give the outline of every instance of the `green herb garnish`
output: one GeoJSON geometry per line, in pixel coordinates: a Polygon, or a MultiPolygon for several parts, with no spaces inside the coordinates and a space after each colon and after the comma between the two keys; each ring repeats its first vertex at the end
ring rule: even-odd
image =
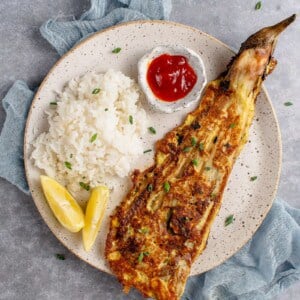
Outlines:
{"type": "Polygon", "coordinates": [[[255,181],[257,178],[257,176],[254,176],[250,178],[250,181],[255,181]]]}
{"type": "Polygon", "coordinates": [[[149,232],[149,228],[145,227],[142,228],[137,230],[139,231],[137,232],[144,234],[148,234],[149,232]]]}
{"type": "Polygon", "coordinates": [[[144,257],[144,253],[142,252],[141,252],[138,257],[138,262],[141,263],[144,257]]]}
{"type": "Polygon", "coordinates": [[[120,52],[122,50],[120,49],[122,48],[118,47],[114,49],[113,48],[112,53],[116,54],[120,52]]]}
{"type": "Polygon", "coordinates": [[[50,105],[57,106],[57,102],[50,102],[50,105]]]}
{"type": "Polygon", "coordinates": [[[95,88],[92,92],[92,94],[97,94],[102,90],[99,88],[95,88]]]}
{"type": "Polygon", "coordinates": [[[70,154],[70,158],[74,157],[73,156],[73,154],[70,154]]]}
{"type": "Polygon", "coordinates": [[[196,146],[197,142],[196,138],[194,136],[193,138],[192,136],[191,141],[192,146],[196,146]]]}
{"type": "Polygon", "coordinates": [[[144,154],[147,153],[148,153],[152,151],[152,149],[148,149],[143,152],[144,154]]]}
{"type": "Polygon", "coordinates": [[[202,151],[204,150],[204,143],[199,143],[199,150],[202,151]]]}
{"type": "Polygon", "coordinates": [[[261,1],[257,2],[255,6],[255,10],[259,10],[260,9],[262,5],[261,1]]]}
{"type": "Polygon", "coordinates": [[[129,123],[132,124],[133,124],[133,116],[131,114],[129,117],[129,123]]]}
{"type": "Polygon", "coordinates": [[[164,182],[163,187],[165,192],[168,193],[170,190],[170,186],[169,182],[164,182]]]}
{"type": "Polygon", "coordinates": [[[285,102],[284,105],[287,106],[292,106],[294,104],[291,102],[285,102]]]}
{"type": "Polygon", "coordinates": [[[229,126],[231,129],[236,127],[236,124],[235,123],[231,123],[233,124],[229,124],[231,125],[229,126]]]}
{"type": "Polygon", "coordinates": [[[105,108],[105,111],[108,111],[108,108],[105,108]]]}
{"type": "Polygon", "coordinates": [[[147,189],[147,191],[151,192],[153,189],[153,185],[152,184],[148,184],[147,189]]]}
{"type": "Polygon", "coordinates": [[[65,255],[63,254],[55,254],[56,258],[60,260],[65,260],[65,255]]]}
{"type": "Polygon", "coordinates": [[[225,226],[227,226],[231,224],[231,222],[232,224],[234,220],[234,216],[233,215],[229,215],[225,220],[225,226]]]}
{"type": "Polygon", "coordinates": [[[91,190],[90,189],[90,186],[87,184],[83,182],[79,182],[79,184],[81,187],[82,188],[86,190],[87,191],[91,190]]]}
{"type": "Polygon", "coordinates": [[[93,143],[97,138],[97,133],[93,134],[95,135],[92,135],[91,139],[90,137],[90,142],[93,143]]]}
{"type": "Polygon", "coordinates": [[[194,166],[198,166],[198,160],[197,159],[193,159],[192,162],[192,163],[194,166]]]}
{"type": "Polygon", "coordinates": [[[143,261],[144,257],[149,255],[151,253],[147,252],[141,252],[138,257],[138,262],[141,263],[143,261]]]}
{"type": "Polygon", "coordinates": [[[156,134],[156,130],[152,127],[148,127],[149,132],[153,134],[156,134]]]}
{"type": "Polygon", "coordinates": [[[205,170],[208,171],[211,169],[208,165],[206,168],[205,166],[205,170]]]}
{"type": "Polygon", "coordinates": [[[190,152],[192,148],[190,147],[185,147],[183,150],[183,152],[188,153],[186,152],[190,152]]]}
{"type": "Polygon", "coordinates": [[[71,170],[72,170],[72,164],[69,162],[65,161],[64,163],[66,167],[67,168],[71,170]]]}

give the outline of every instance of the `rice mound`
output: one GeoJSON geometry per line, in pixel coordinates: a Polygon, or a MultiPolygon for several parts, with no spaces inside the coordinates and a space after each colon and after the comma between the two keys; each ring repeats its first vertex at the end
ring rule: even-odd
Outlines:
{"type": "Polygon", "coordinates": [[[147,116],[140,103],[141,94],[138,85],[131,79],[118,71],[110,70],[103,74],[95,73],[88,73],[81,77],[70,80],[65,87],[62,93],[57,95],[56,104],[52,103],[46,111],[49,127],[49,131],[41,134],[33,143],[32,159],[37,167],[45,171],[45,173],[67,187],[71,192],[76,193],[87,186],[93,187],[103,184],[111,187],[116,177],[122,178],[128,175],[138,156],[144,152],[141,136],[145,134],[148,125],[147,116]]]}

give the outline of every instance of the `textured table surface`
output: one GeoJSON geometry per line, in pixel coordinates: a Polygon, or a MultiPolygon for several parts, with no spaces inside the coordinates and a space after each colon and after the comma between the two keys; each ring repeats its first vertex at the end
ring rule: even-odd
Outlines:
{"type": "MultiPolygon", "coordinates": [[[[35,207],[31,198],[25,195],[4,180],[0,179],[0,299],[141,299],[137,292],[131,292],[128,297],[122,293],[121,288],[115,278],[91,267],[71,254],[59,243],[41,218],[35,207]],[[66,260],[62,261],[55,258],[56,253],[66,254],[66,260]]],[[[60,16],[67,17],[78,16],[89,7],[89,0],[0,0],[0,100],[16,79],[24,79],[32,89],[37,86],[57,59],[58,55],[39,34],[39,26],[48,18],[60,16]]],[[[283,164],[281,178],[277,196],[300,208],[299,196],[300,192],[300,115],[298,111],[300,104],[299,94],[300,86],[300,38],[300,19],[281,36],[275,55],[279,62],[277,69],[267,81],[266,85],[277,113],[281,129],[283,144],[283,164]],[[284,106],[285,101],[291,101],[295,105],[288,107],[284,106]]],[[[274,23],[292,14],[300,12],[300,0],[285,0],[262,1],[262,7],[259,11],[254,9],[256,1],[226,0],[219,1],[181,0],[173,0],[173,9],[170,20],[194,26],[214,36],[236,50],[245,38],[262,26],[274,23]]],[[[300,296],[300,283],[297,283],[276,299],[297,300],[300,296]]],[[[5,115],[1,106],[0,111],[0,130],[3,125],[5,115]]]]}

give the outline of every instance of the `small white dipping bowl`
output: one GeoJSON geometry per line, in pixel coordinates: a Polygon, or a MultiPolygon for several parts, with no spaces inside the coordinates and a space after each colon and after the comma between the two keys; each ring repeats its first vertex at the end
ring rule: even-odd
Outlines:
{"type": "Polygon", "coordinates": [[[139,84],[143,91],[150,105],[157,110],[167,113],[171,113],[182,109],[189,106],[198,100],[203,89],[206,83],[206,75],[203,62],[200,56],[194,51],[185,47],[181,46],[159,46],[152,49],[151,52],[147,53],[139,60],[138,65],[138,78],[139,84]],[[174,55],[179,55],[184,56],[187,60],[188,64],[192,67],[197,76],[197,80],[193,88],[186,96],[182,98],[172,102],[164,101],[156,97],[152,91],[148,83],[147,78],[147,72],[150,65],[153,60],[163,54],[174,55]]]}

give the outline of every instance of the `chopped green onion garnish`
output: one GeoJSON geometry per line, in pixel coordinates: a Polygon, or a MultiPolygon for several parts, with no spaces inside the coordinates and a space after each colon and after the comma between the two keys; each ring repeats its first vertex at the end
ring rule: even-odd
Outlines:
{"type": "Polygon", "coordinates": [[[79,185],[84,189],[87,191],[91,190],[90,189],[90,186],[87,184],[83,182],[79,182],[79,185]]]}
{"type": "Polygon", "coordinates": [[[122,50],[120,49],[122,48],[118,47],[114,49],[113,48],[112,53],[116,54],[120,52],[122,50]]]}
{"type": "Polygon", "coordinates": [[[193,159],[192,162],[192,163],[194,166],[198,166],[198,160],[197,159],[193,159]]]}
{"type": "Polygon", "coordinates": [[[148,149],[143,152],[144,154],[147,153],[148,153],[152,151],[152,149],[148,149]]]}
{"type": "Polygon", "coordinates": [[[97,138],[97,133],[95,133],[90,139],[90,141],[91,143],[95,141],[97,138]]]}
{"type": "Polygon", "coordinates": [[[73,154],[70,154],[70,158],[74,157],[73,156],[73,154]]]}
{"type": "Polygon", "coordinates": [[[147,191],[151,192],[153,189],[153,185],[152,184],[148,184],[147,189],[147,191]]]}
{"type": "Polygon", "coordinates": [[[129,123],[132,124],[133,124],[133,116],[131,114],[129,117],[129,123]]]}
{"type": "Polygon", "coordinates": [[[229,127],[231,128],[235,128],[236,126],[235,122],[234,124],[233,122],[232,125],[231,123],[229,127]]]}
{"type": "Polygon", "coordinates": [[[138,261],[140,264],[143,260],[145,255],[146,256],[147,256],[151,253],[147,252],[141,252],[138,257],[138,261]]]}
{"type": "Polygon", "coordinates": [[[95,88],[92,92],[92,94],[97,94],[102,90],[99,88],[95,88]]]}
{"type": "Polygon", "coordinates": [[[255,10],[259,10],[260,9],[262,5],[261,1],[257,2],[255,6],[255,10]]]}
{"type": "Polygon", "coordinates": [[[183,152],[188,153],[186,152],[190,152],[192,148],[190,147],[185,147],[183,150],[183,152]]]}
{"type": "Polygon", "coordinates": [[[156,134],[156,130],[152,127],[149,127],[148,129],[150,133],[155,134],[156,134]]]}
{"type": "Polygon", "coordinates": [[[142,252],[141,252],[138,257],[138,262],[141,263],[144,257],[144,253],[142,252]]]}
{"type": "Polygon", "coordinates": [[[205,170],[208,171],[211,169],[208,165],[206,168],[205,166],[205,170]]]}
{"type": "Polygon", "coordinates": [[[233,215],[229,215],[225,220],[225,226],[227,226],[231,224],[231,222],[232,224],[234,220],[234,216],[233,215]]]}
{"type": "Polygon", "coordinates": [[[257,176],[254,176],[250,178],[250,181],[255,181],[257,178],[257,176]]]}
{"type": "Polygon", "coordinates": [[[105,111],[108,111],[108,108],[105,108],[105,111]]]}
{"type": "Polygon", "coordinates": [[[144,234],[148,234],[149,232],[149,228],[145,227],[142,228],[137,230],[139,231],[137,232],[144,234]]]}
{"type": "Polygon", "coordinates": [[[193,138],[192,136],[191,141],[192,146],[196,146],[197,142],[196,138],[194,136],[193,138]]]}
{"type": "Polygon", "coordinates": [[[57,102],[50,102],[50,105],[56,106],[57,104],[57,102]]]}
{"type": "Polygon", "coordinates": [[[63,254],[57,254],[55,255],[57,259],[61,260],[65,260],[65,255],[63,254]]]}
{"type": "Polygon", "coordinates": [[[169,182],[164,182],[164,183],[163,187],[165,192],[169,192],[170,190],[170,186],[169,182]]]}
{"type": "Polygon", "coordinates": [[[66,161],[65,163],[64,161],[65,166],[69,169],[72,170],[72,164],[71,163],[66,161]]]}
{"type": "Polygon", "coordinates": [[[200,141],[199,146],[199,150],[202,151],[204,150],[204,143],[201,143],[200,141]]]}
{"type": "Polygon", "coordinates": [[[292,106],[294,104],[291,102],[285,102],[284,105],[287,106],[292,106]]]}

